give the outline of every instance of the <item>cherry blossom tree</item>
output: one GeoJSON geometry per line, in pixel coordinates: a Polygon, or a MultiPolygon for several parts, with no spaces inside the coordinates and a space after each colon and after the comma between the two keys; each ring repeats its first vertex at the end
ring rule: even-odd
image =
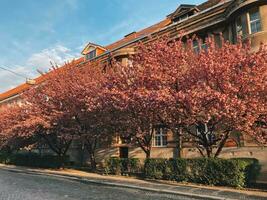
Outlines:
{"type": "Polygon", "coordinates": [[[179,79],[179,83],[180,91],[176,93],[176,98],[186,113],[184,120],[185,124],[184,129],[198,140],[198,148],[203,155],[205,149],[207,157],[218,156],[230,135],[234,131],[239,131],[243,134],[247,134],[262,142],[266,142],[261,130],[256,130],[256,125],[259,117],[266,113],[267,63],[267,50],[263,44],[258,52],[251,52],[250,45],[246,43],[233,45],[223,41],[222,45],[219,49],[211,37],[207,42],[208,49],[197,54],[191,56],[192,62],[187,67],[182,79],[179,79]],[[187,126],[194,123],[198,128],[195,133],[187,126]]]}
{"type": "MultiPolygon", "coordinates": [[[[168,100],[170,94],[168,90],[169,84],[168,76],[169,70],[167,65],[156,63],[153,57],[147,55],[153,50],[156,50],[158,43],[153,43],[147,46],[140,44],[137,55],[133,56],[128,65],[123,65],[119,62],[115,62],[112,67],[106,75],[107,82],[102,93],[103,98],[105,98],[106,107],[112,108],[110,112],[114,115],[114,126],[118,128],[118,132],[124,137],[130,137],[133,144],[137,144],[144,152],[147,158],[150,158],[151,154],[152,143],[153,135],[155,131],[155,126],[160,125],[164,122],[162,119],[161,114],[165,109],[166,105],[170,103],[168,100]]],[[[168,47],[167,45],[160,47],[168,47]]]]}
{"type": "Polygon", "coordinates": [[[254,138],[262,143],[266,143],[267,95],[267,48],[262,44],[258,52],[252,52],[249,44],[240,42],[234,45],[222,40],[219,48],[212,37],[206,40],[206,48],[196,52],[193,48],[193,41],[198,39],[181,38],[174,40],[164,37],[146,44],[140,43],[136,48],[136,54],[132,56],[126,66],[116,61],[112,62],[112,66],[105,68],[99,63],[86,62],[78,65],[73,61],[60,68],[54,67],[49,73],[44,75],[45,81],[41,84],[26,91],[22,96],[24,104],[18,107],[1,109],[1,117],[0,131],[3,141],[13,141],[7,138],[29,137],[36,136],[43,138],[53,151],[63,157],[67,152],[73,140],[79,139],[83,141],[88,151],[92,168],[96,169],[95,151],[98,143],[116,133],[129,138],[143,150],[147,158],[151,157],[152,141],[155,127],[162,124],[173,131],[177,140],[177,148],[181,149],[181,134],[188,135],[193,138],[194,143],[203,156],[216,157],[221,153],[223,147],[233,131],[238,131],[254,138]]]}
{"type": "Polygon", "coordinates": [[[100,112],[101,110],[100,92],[102,85],[103,77],[103,70],[96,64],[87,63],[79,66],[74,63],[70,63],[60,68],[53,67],[55,68],[46,75],[46,81],[42,84],[24,94],[24,100],[33,107],[35,112],[34,115],[38,115],[48,120],[51,126],[48,130],[44,130],[41,135],[47,142],[54,151],[65,154],[67,151],[72,141],[81,139],[84,140],[86,148],[88,151],[92,168],[96,167],[94,152],[95,151],[97,142],[103,137],[106,132],[106,128],[105,118],[100,118],[104,115],[100,112]],[[59,151],[59,147],[62,147],[63,144],[64,150],[59,151]],[[55,144],[59,144],[57,148],[55,148],[55,144]]]}
{"type": "Polygon", "coordinates": [[[219,49],[212,37],[206,40],[208,48],[196,53],[193,49],[193,39],[189,39],[184,43],[183,38],[173,41],[163,38],[149,44],[140,44],[137,55],[132,58],[132,62],[127,67],[121,66],[117,67],[115,75],[109,80],[110,90],[112,94],[111,100],[115,108],[124,114],[127,126],[131,126],[135,133],[135,138],[146,153],[148,158],[151,147],[152,127],[161,123],[166,125],[179,135],[181,130],[193,137],[197,148],[203,156],[218,156],[230,135],[234,131],[239,131],[243,134],[249,135],[262,142],[266,140],[262,127],[266,125],[266,83],[267,70],[266,59],[267,51],[263,44],[258,52],[252,52],[249,44],[240,43],[233,45],[223,41],[219,49]],[[140,143],[140,138],[144,141],[144,145],[140,143]]]}
{"type": "Polygon", "coordinates": [[[26,105],[22,105],[12,104],[14,105],[5,106],[0,109],[0,115],[1,123],[0,127],[1,143],[1,148],[8,149],[11,151],[20,149],[33,144],[37,142],[37,141],[34,135],[34,131],[36,130],[36,126],[42,126],[44,127],[48,125],[41,118],[37,117],[33,117],[30,115],[26,105]]]}

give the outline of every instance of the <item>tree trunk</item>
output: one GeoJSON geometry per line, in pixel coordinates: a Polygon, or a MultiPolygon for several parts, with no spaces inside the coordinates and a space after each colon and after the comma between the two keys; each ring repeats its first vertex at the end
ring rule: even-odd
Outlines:
{"type": "Polygon", "coordinates": [[[175,129],[177,139],[176,140],[176,150],[175,155],[176,153],[175,157],[177,158],[181,158],[182,157],[181,153],[182,147],[182,136],[181,138],[182,134],[182,130],[180,127],[179,130],[175,129]]]}
{"type": "Polygon", "coordinates": [[[64,169],[65,168],[65,164],[64,159],[65,155],[61,154],[58,155],[59,159],[59,164],[58,168],[60,168],[64,169]]]}
{"type": "Polygon", "coordinates": [[[205,147],[206,153],[208,158],[212,157],[212,147],[211,146],[207,146],[205,147]]]}
{"type": "Polygon", "coordinates": [[[219,146],[214,156],[215,158],[219,156],[227,140],[228,139],[231,132],[232,131],[227,131],[223,138],[219,144],[219,146]]]}
{"type": "Polygon", "coordinates": [[[97,165],[94,153],[93,152],[90,156],[90,163],[92,171],[96,171],[96,165],[97,165]]]}
{"type": "Polygon", "coordinates": [[[59,158],[59,163],[60,161],[58,168],[64,168],[65,166],[65,162],[64,164],[65,159],[64,159],[68,150],[69,149],[72,142],[72,139],[68,141],[65,145],[59,145],[55,144],[48,139],[45,135],[43,135],[41,136],[45,139],[46,143],[55,154],[56,152],[56,154],[59,158]]]}
{"type": "Polygon", "coordinates": [[[139,146],[143,151],[146,155],[147,160],[149,157],[150,159],[151,151],[151,141],[152,135],[151,138],[147,141],[148,140],[143,140],[143,144],[141,141],[142,139],[137,138],[137,142],[139,146]]]}
{"type": "Polygon", "coordinates": [[[205,155],[200,146],[195,147],[198,149],[200,154],[201,154],[202,157],[205,157],[205,155]]]}
{"type": "Polygon", "coordinates": [[[89,154],[90,164],[90,166],[93,172],[94,171],[96,170],[97,162],[96,164],[95,154],[97,139],[91,140],[88,138],[86,138],[86,148],[89,154]]]}
{"type": "Polygon", "coordinates": [[[84,154],[85,152],[84,153],[85,145],[83,141],[81,141],[80,152],[80,166],[84,166],[84,162],[85,156],[84,154]]]}
{"type": "Polygon", "coordinates": [[[54,146],[50,141],[45,135],[41,135],[44,139],[46,143],[52,151],[58,155],[62,153],[55,147],[54,146]]]}
{"type": "Polygon", "coordinates": [[[151,150],[150,149],[145,151],[146,157],[146,159],[149,159],[151,156],[151,150]]]}

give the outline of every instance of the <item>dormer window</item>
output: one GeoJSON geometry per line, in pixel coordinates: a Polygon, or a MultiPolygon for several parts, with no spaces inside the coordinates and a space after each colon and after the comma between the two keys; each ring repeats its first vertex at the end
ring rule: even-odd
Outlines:
{"type": "Polygon", "coordinates": [[[180,18],[179,16],[179,20],[177,21],[182,21],[187,19],[189,16],[188,14],[184,15],[183,14],[180,18]]]}
{"type": "Polygon", "coordinates": [[[198,12],[199,12],[199,10],[196,5],[193,5],[183,4],[179,6],[176,10],[176,11],[166,17],[170,18],[173,22],[178,22],[186,20],[186,19],[195,14],[198,12]]]}
{"type": "Polygon", "coordinates": [[[85,60],[91,60],[100,55],[104,53],[106,50],[105,48],[99,45],[91,43],[88,43],[86,47],[83,49],[82,53],[85,57],[85,60]]]}
{"type": "Polygon", "coordinates": [[[91,51],[87,54],[86,55],[86,60],[90,60],[96,57],[96,49],[91,51]]]}

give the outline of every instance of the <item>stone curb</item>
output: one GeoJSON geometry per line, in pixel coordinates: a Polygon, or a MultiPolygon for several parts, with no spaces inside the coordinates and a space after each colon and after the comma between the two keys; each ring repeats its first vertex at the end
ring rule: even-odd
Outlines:
{"type": "Polygon", "coordinates": [[[195,198],[199,199],[216,200],[236,200],[231,198],[226,198],[214,196],[198,194],[188,193],[179,191],[175,191],[166,189],[156,189],[151,187],[147,187],[139,186],[133,184],[119,183],[115,183],[111,181],[105,180],[91,180],[88,178],[86,178],[78,176],[65,174],[61,174],[54,172],[43,172],[36,170],[28,170],[30,169],[25,170],[21,169],[17,169],[6,167],[0,166],[0,169],[2,169],[13,172],[17,172],[25,174],[35,175],[48,176],[62,178],[71,180],[78,181],[85,183],[89,183],[93,184],[104,185],[114,187],[120,187],[139,190],[146,191],[161,193],[169,194],[178,195],[195,198]]]}

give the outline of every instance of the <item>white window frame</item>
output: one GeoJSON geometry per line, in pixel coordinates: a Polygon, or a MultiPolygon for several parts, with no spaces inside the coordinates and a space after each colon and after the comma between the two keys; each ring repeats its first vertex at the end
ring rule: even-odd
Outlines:
{"type": "Polygon", "coordinates": [[[240,37],[238,36],[242,37],[244,34],[244,28],[242,22],[242,16],[238,16],[235,21],[235,29],[237,37],[240,37]],[[238,30],[238,25],[237,21],[240,20],[241,34],[238,30]]]}
{"type": "Polygon", "coordinates": [[[198,40],[194,40],[192,46],[193,44],[193,49],[196,54],[199,54],[201,49],[200,50],[200,45],[198,40]]]}
{"type": "Polygon", "coordinates": [[[187,14],[180,16],[178,21],[180,22],[188,19],[189,17],[189,15],[187,14]]]}
{"type": "Polygon", "coordinates": [[[205,42],[204,41],[201,45],[201,50],[207,51],[208,49],[208,44],[205,42]]]}
{"type": "Polygon", "coordinates": [[[167,132],[166,128],[162,127],[159,127],[155,128],[155,130],[153,140],[153,147],[167,147],[167,132]],[[157,138],[159,142],[155,142],[157,141],[157,138]]]}
{"type": "MultiPolygon", "coordinates": [[[[204,123],[205,130],[204,130],[206,134],[208,132],[208,128],[207,123],[204,123]]],[[[201,135],[201,133],[197,127],[196,129],[196,133],[197,135],[201,135]]]]}
{"type": "Polygon", "coordinates": [[[196,54],[199,54],[202,50],[207,51],[208,47],[207,43],[203,40],[199,41],[198,40],[194,40],[192,46],[193,44],[193,49],[196,54]]]}
{"type": "Polygon", "coordinates": [[[91,51],[87,54],[86,55],[86,60],[91,60],[96,57],[96,49],[95,49],[91,51]]]}
{"type": "Polygon", "coordinates": [[[262,27],[260,13],[258,7],[256,10],[252,9],[254,10],[250,10],[247,14],[247,16],[249,27],[248,25],[249,29],[249,34],[254,34],[262,31],[262,27]],[[255,31],[257,32],[252,32],[252,23],[258,24],[257,23],[258,21],[260,25],[260,29],[258,30],[255,31]],[[256,19],[251,21],[251,13],[256,13],[254,12],[258,13],[259,18],[256,19]]]}

